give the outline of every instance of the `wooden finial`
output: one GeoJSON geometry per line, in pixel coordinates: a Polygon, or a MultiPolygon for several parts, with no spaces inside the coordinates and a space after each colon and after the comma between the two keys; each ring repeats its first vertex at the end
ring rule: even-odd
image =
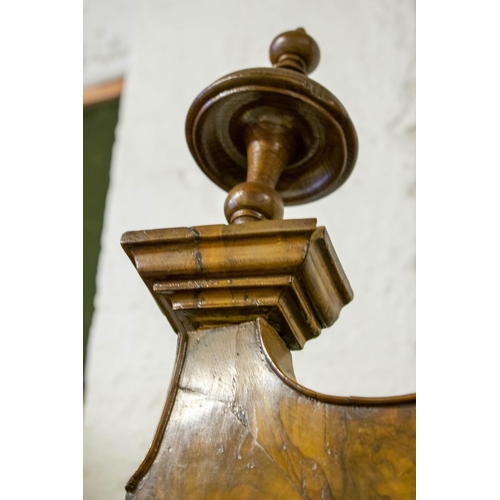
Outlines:
{"type": "Polygon", "coordinates": [[[277,36],[271,44],[270,57],[274,67],[242,70],[223,77],[204,90],[193,102],[186,119],[186,136],[190,151],[198,164],[211,180],[229,192],[224,208],[228,222],[237,224],[254,221],[283,218],[284,206],[305,203],[326,196],[343,184],[353,170],[357,154],[357,137],[353,124],[341,103],[325,88],[306,76],[318,66],[320,55],[318,44],[300,28],[277,36]]]}
{"type": "Polygon", "coordinates": [[[285,32],[277,36],[271,44],[270,51],[270,59],[274,67],[287,68],[302,72],[307,75],[314,71],[319,64],[320,56],[320,52],[319,47],[313,38],[309,36],[303,28],[298,28],[297,30],[285,32]]]}

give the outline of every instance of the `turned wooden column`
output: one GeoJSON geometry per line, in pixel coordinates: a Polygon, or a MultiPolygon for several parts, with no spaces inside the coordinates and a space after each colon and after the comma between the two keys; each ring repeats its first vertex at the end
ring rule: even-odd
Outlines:
{"type": "Polygon", "coordinates": [[[273,67],[242,70],[218,79],[194,100],[186,119],[186,136],[191,153],[202,171],[228,194],[223,210],[229,224],[128,232],[122,236],[122,246],[179,338],[176,364],[164,409],[149,452],[126,486],[127,499],[383,499],[405,500],[415,498],[415,395],[380,398],[339,397],[317,394],[295,381],[290,350],[299,349],[337,320],[343,307],[353,299],[353,292],[325,228],[317,226],[315,219],[283,220],[285,206],[313,201],[333,192],[347,180],[355,165],[358,146],[355,128],[339,99],[307,76],[319,64],[319,46],[302,28],[279,35],[271,43],[270,56],[273,67]]]}

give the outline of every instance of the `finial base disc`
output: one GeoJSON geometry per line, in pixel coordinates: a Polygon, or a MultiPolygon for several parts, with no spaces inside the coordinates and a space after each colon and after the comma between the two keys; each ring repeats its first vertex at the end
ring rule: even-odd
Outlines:
{"type": "Polygon", "coordinates": [[[286,205],[294,205],[316,200],[331,193],[343,184],[354,168],[358,147],[355,129],[344,107],[329,91],[304,75],[290,70],[277,68],[262,68],[238,71],[220,79],[206,89],[195,99],[188,113],[186,124],[186,137],[191,152],[197,163],[209,178],[228,192],[236,185],[245,181],[247,173],[247,164],[245,138],[245,127],[253,122],[278,116],[282,117],[280,125],[293,126],[294,153],[275,187],[286,205]]]}

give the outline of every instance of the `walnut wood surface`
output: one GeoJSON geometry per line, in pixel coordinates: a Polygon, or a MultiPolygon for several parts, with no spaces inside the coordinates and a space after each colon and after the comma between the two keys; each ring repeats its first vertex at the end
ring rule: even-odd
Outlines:
{"type": "Polygon", "coordinates": [[[405,500],[415,498],[415,399],[413,395],[397,398],[342,398],[316,394],[295,383],[289,351],[275,331],[262,319],[238,325],[180,334],[177,364],[168,400],[152,446],[143,463],[127,485],[127,500],[200,499],[364,499],[405,500]]]}

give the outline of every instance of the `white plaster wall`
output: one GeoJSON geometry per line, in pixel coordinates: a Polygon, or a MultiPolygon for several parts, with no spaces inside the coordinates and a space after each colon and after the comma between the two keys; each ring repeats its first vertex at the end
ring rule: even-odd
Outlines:
{"type": "Polygon", "coordinates": [[[176,337],[120,247],[120,235],[128,230],[224,223],[222,207],[226,194],[203,175],[191,158],[184,137],[184,120],[191,102],[202,89],[220,76],[244,67],[268,66],[268,45],[274,36],[283,31],[303,26],[319,43],[323,58],[312,77],[332,91],[344,103],[358,131],[360,147],[358,163],[349,181],[335,194],[312,204],[286,209],[286,218],[316,217],[327,229],[356,295],[354,301],[344,309],[338,322],[293,357],[299,382],[318,391],[340,395],[393,395],[415,391],[415,71],[414,2],[391,0],[286,1],[270,0],[204,2],[200,0],[141,0],[133,17],[135,37],[132,45],[113,158],[98,274],[98,290],[88,352],[85,412],[85,499],[92,500],[124,498],[124,485],[147,452],[165,398],[175,355],[176,337]]]}
{"type": "Polygon", "coordinates": [[[136,0],[84,0],[83,5],[83,83],[84,87],[97,84],[123,76],[128,68],[128,60],[133,39],[133,33],[135,25],[135,10],[136,0]]]}

